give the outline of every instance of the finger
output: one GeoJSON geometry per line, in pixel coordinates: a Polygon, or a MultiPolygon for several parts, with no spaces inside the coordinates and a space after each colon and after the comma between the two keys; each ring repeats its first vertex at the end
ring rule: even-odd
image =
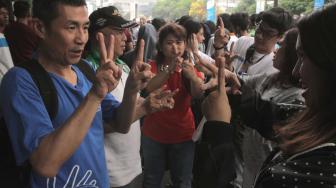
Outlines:
{"type": "Polygon", "coordinates": [[[219,93],[224,92],[226,92],[225,85],[225,59],[222,57],[220,57],[215,60],[217,60],[219,64],[218,73],[218,89],[219,93]]]}
{"type": "Polygon", "coordinates": [[[177,89],[172,92],[172,96],[175,96],[179,91],[179,89],[177,89]]]}
{"type": "Polygon", "coordinates": [[[109,37],[109,42],[107,50],[107,59],[114,60],[114,47],[115,39],[113,34],[112,33],[109,37]]]}
{"type": "Polygon", "coordinates": [[[217,80],[212,80],[206,83],[201,85],[201,88],[203,91],[214,88],[216,87],[218,83],[217,80]]]}
{"type": "Polygon", "coordinates": [[[158,99],[160,99],[162,97],[162,93],[163,93],[166,87],[164,86],[162,87],[157,89],[151,92],[150,95],[158,99]]]}
{"type": "Polygon", "coordinates": [[[96,36],[98,41],[99,47],[99,51],[101,62],[104,63],[107,61],[107,54],[105,42],[104,35],[100,32],[98,32],[96,36]]]}
{"type": "Polygon", "coordinates": [[[142,38],[138,44],[139,45],[138,47],[137,54],[136,58],[137,62],[143,62],[144,56],[144,47],[145,43],[143,39],[142,38]]]}
{"type": "Polygon", "coordinates": [[[219,25],[220,29],[224,29],[225,28],[224,23],[221,17],[220,16],[218,17],[219,25]]]}
{"type": "Polygon", "coordinates": [[[113,72],[115,77],[118,78],[119,76],[119,72],[122,70],[111,60],[107,60],[102,66],[101,64],[101,68],[102,70],[111,69],[113,72]]]}

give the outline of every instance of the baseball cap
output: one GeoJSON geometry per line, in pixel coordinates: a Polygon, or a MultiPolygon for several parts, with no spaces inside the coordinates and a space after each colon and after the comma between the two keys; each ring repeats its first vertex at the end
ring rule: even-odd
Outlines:
{"type": "Polygon", "coordinates": [[[131,28],[137,26],[138,24],[134,21],[127,20],[122,17],[119,12],[117,8],[113,6],[110,6],[106,7],[100,8],[94,11],[89,17],[90,22],[90,26],[89,30],[90,32],[94,32],[107,26],[114,26],[114,27],[122,29],[127,28],[131,28]]]}

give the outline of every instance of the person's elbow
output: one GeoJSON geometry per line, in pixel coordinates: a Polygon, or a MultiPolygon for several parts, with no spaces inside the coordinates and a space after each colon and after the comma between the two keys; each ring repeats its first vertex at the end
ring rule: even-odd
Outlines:
{"type": "Polygon", "coordinates": [[[59,166],[54,163],[48,162],[47,162],[44,160],[34,160],[32,157],[30,161],[31,162],[32,168],[35,172],[41,176],[51,178],[49,177],[54,177],[58,174],[59,170],[59,166]]]}
{"type": "Polygon", "coordinates": [[[125,125],[124,123],[118,123],[114,121],[110,121],[112,122],[106,123],[104,125],[104,131],[105,135],[107,133],[118,132],[116,133],[127,134],[130,130],[130,125],[126,126],[125,125]]]}

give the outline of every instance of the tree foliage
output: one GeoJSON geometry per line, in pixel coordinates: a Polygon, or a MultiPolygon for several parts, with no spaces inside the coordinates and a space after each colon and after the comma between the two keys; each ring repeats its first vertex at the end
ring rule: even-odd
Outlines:
{"type": "Polygon", "coordinates": [[[256,11],[256,0],[241,0],[238,4],[238,5],[234,10],[234,12],[245,12],[249,14],[250,15],[255,13],[256,11]]]}
{"type": "Polygon", "coordinates": [[[163,18],[167,20],[175,20],[179,18],[184,15],[188,15],[189,13],[191,2],[193,0],[158,0],[156,4],[154,5],[153,10],[153,17],[159,17],[163,18]]]}
{"type": "Polygon", "coordinates": [[[192,2],[190,7],[189,14],[190,16],[194,17],[199,20],[205,20],[206,18],[207,13],[206,6],[206,1],[204,0],[193,0],[193,2],[192,2]]]}
{"type": "Polygon", "coordinates": [[[289,0],[279,0],[279,6],[289,11],[293,14],[301,15],[299,14],[303,13],[312,11],[313,7],[313,0],[295,0],[297,1],[289,0]]]}

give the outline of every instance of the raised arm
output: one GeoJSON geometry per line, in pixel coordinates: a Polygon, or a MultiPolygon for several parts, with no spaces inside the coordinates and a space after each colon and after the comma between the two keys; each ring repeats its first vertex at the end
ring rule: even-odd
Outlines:
{"type": "MultiPolygon", "coordinates": [[[[58,172],[61,167],[73,154],[82,142],[88,131],[96,114],[97,110],[105,96],[117,86],[121,74],[121,70],[115,64],[113,61],[113,46],[114,42],[111,42],[109,47],[105,49],[104,37],[100,32],[97,36],[99,40],[101,48],[100,51],[102,59],[102,66],[97,71],[96,76],[96,80],[88,93],[78,107],[62,125],[49,134],[42,138],[37,148],[32,153],[30,157],[30,162],[34,170],[42,176],[50,177],[54,177],[58,172]]],[[[111,36],[111,41],[115,40],[113,36],[111,36]]]]}

